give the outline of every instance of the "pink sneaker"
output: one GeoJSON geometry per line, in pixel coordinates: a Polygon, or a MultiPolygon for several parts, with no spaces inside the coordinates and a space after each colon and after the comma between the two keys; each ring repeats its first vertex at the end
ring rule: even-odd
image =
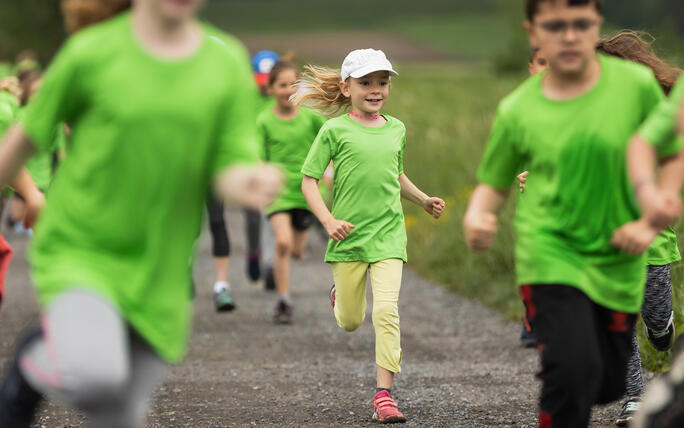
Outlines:
{"type": "Polygon", "coordinates": [[[375,394],[373,404],[375,411],[372,418],[373,420],[383,424],[394,423],[402,423],[406,422],[406,419],[402,413],[397,409],[397,405],[388,392],[383,390],[375,394]]]}

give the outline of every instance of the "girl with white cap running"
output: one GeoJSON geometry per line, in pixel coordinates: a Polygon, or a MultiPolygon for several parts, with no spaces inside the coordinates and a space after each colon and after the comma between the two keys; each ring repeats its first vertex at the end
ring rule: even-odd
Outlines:
{"type": "Polygon", "coordinates": [[[330,238],[325,261],[331,264],[335,283],[329,293],[338,325],[346,331],[354,331],[363,323],[366,309],[366,277],[370,273],[373,295],[373,321],[376,337],[377,390],[373,400],[375,410],[373,419],[383,423],[404,422],[406,419],[390,395],[394,374],[400,372],[401,354],[398,303],[403,265],[406,260],[406,236],[401,196],[421,206],[435,218],[439,218],[446,207],[442,199],[428,196],[416,187],[404,173],[403,162],[406,134],[404,123],[395,118],[380,112],[388,98],[391,86],[390,75],[398,75],[382,51],[370,49],[352,51],[344,60],[341,71],[309,66],[307,75],[299,84],[299,91],[294,97],[295,103],[308,105],[317,109],[337,111],[350,108],[349,113],[327,121],[319,132],[302,169],[304,175],[302,189],[311,210],[324,226],[330,238]],[[332,159],[335,171],[333,186],[334,200],[331,214],[318,191],[318,183],[332,159]]]}

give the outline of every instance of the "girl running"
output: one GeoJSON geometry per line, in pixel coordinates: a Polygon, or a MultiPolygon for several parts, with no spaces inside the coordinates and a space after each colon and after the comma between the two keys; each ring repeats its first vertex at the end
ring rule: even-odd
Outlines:
{"type": "MultiPolygon", "coordinates": [[[[490,246],[497,228],[496,214],[505,202],[507,191],[520,165],[529,166],[530,193],[520,200],[516,214],[516,267],[521,293],[540,343],[543,381],[539,421],[541,427],[587,427],[592,405],[611,402],[624,394],[627,363],[632,353],[633,326],[643,298],[645,259],[623,252],[611,245],[613,230],[639,218],[625,169],[627,143],[643,121],[665,96],[649,69],[632,63],[596,54],[602,15],[601,0],[571,1],[527,0],[527,29],[532,45],[540,48],[548,62],[548,70],[530,78],[500,104],[487,148],[478,173],[480,184],[472,196],[464,221],[467,243],[473,250],[484,250],[490,246]]],[[[681,145],[674,140],[660,143],[656,147],[665,164],[672,162],[667,156],[680,152],[681,145]]]]}
{"type": "MultiPolygon", "coordinates": [[[[76,33],[62,49],[48,71],[44,83],[19,127],[12,129],[0,147],[0,186],[6,183],[35,149],[49,150],[55,128],[64,121],[73,125],[71,150],[53,184],[34,239],[31,257],[33,278],[43,312],[42,328],[18,343],[17,353],[0,388],[0,427],[28,427],[43,395],[86,411],[93,427],[136,427],[142,424],[150,396],[164,377],[167,362],[179,362],[185,353],[190,326],[191,270],[189,265],[195,240],[199,234],[203,204],[210,181],[217,179],[217,191],[257,210],[271,201],[277,191],[280,175],[268,167],[242,167],[237,164],[257,162],[255,107],[256,90],[250,73],[248,56],[239,41],[198,23],[194,16],[202,1],[135,0],[131,11],[76,33]]],[[[102,1],[99,19],[126,7],[126,2],[102,1]]],[[[74,12],[68,7],[83,3],[68,1],[66,13],[74,12]]],[[[96,5],[89,1],[89,12],[96,5]]]]}
{"type": "Polygon", "coordinates": [[[275,201],[266,210],[275,238],[274,276],[278,298],[274,313],[274,323],[286,324],[291,322],[293,308],[290,296],[290,257],[301,258],[306,249],[309,228],[315,220],[302,193],[302,166],[312,144],[325,120],[325,118],[306,108],[300,108],[291,102],[290,97],[296,93],[295,84],[298,78],[298,69],[295,63],[287,61],[279,61],[272,68],[267,82],[270,94],[274,97],[276,103],[274,107],[263,111],[256,122],[262,142],[262,158],[279,166],[285,172],[286,180],[284,189],[275,201]]]}
{"type": "MultiPolygon", "coordinates": [[[[660,233],[647,252],[648,271],[643,302],[641,309],[641,315],[646,327],[647,337],[654,348],[660,351],[667,351],[671,346],[674,339],[674,328],[672,304],[672,288],[670,270],[670,265],[681,259],[674,230],[670,226],[660,233]]],[[[614,36],[601,39],[596,47],[598,53],[617,57],[646,65],[652,70],[665,94],[669,94],[682,71],[669,65],[656,56],[649,44],[635,32],[625,31],[614,36]]],[[[633,353],[628,364],[626,398],[621,412],[616,421],[616,426],[626,426],[632,419],[634,413],[638,410],[644,386],[641,368],[640,350],[635,331],[632,340],[633,353]]],[[[528,171],[518,176],[522,192],[524,190],[528,171]]],[[[534,73],[543,71],[543,67],[534,73]]],[[[542,56],[537,52],[536,57],[542,56]]]]}
{"type": "Polygon", "coordinates": [[[400,372],[401,354],[398,303],[403,264],[406,260],[406,234],[401,201],[403,197],[422,207],[435,218],[439,218],[446,207],[442,199],[428,196],[417,188],[404,173],[403,158],[406,138],[404,125],[396,118],[380,113],[390,94],[390,75],[397,75],[382,51],[365,49],[352,51],[344,60],[341,71],[310,66],[308,75],[300,82],[294,103],[310,105],[318,109],[335,111],[351,108],[349,113],[327,121],[320,130],[304,164],[302,190],[312,211],[325,227],[330,238],[325,260],[331,265],[335,282],[330,294],[338,325],[346,331],[356,330],[364,320],[366,308],[366,277],[370,275],[373,294],[373,321],[376,339],[377,387],[373,402],[374,410],[373,419],[385,423],[406,421],[391,396],[394,374],[400,372]],[[331,160],[335,166],[333,213],[327,209],[317,186],[331,160]]]}

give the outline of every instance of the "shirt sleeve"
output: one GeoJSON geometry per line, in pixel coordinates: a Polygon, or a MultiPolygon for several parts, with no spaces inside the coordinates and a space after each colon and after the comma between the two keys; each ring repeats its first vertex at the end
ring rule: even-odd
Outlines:
{"type": "Polygon", "coordinates": [[[265,124],[262,120],[257,120],[257,139],[259,159],[264,161],[268,161],[267,138],[267,132],[265,124]]]}
{"type": "Polygon", "coordinates": [[[301,171],[305,175],[320,180],[333,157],[333,140],[331,137],[329,129],[324,126],[318,133],[303,165],[301,171]]]}
{"type": "Polygon", "coordinates": [[[82,73],[84,67],[83,60],[78,44],[78,36],[74,36],[60,51],[48,69],[40,89],[32,101],[28,104],[26,113],[21,122],[22,129],[39,150],[52,151],[56,142],[55,131],[63,122],[75,123],[77,117],[86,103],[84,92],[82,88],[84,83],[82,73]]]}
{"type": "Polygon", "coordinates": [[[401,147],[399,152],[398,161],[398,173],[399,175],[404,174],[404,155],[406,143],[406,137],[405,132],[402,139],[401,147]]]}
{"type": "Polygon", "coordinates": [[[259,95],[254,81],[251,74],[248,58],[245,49],[241,48],[230,74],[233,80],[230,91],[227,95],[226,106],[223,112],[218,139],[218,144],[213,166],[214,173],[218,173],[222,170],[236,163],[244,163],[249,164],[254,163],[259,159],[258,136],[256,122],[256,105],[259,95]]]}
{"type": "Polygon", "coordinates": [[[516,148],[515,136],[506,118],[499,107],[485,151],[478,170],[477,177],[479,182],[489,185],[496,189],[508,189],[512,184],[517,174],[520,167],[523,163],[519,152],[516,148]]]}
{"type": "Polygon", "coordinates": [[[7,132],[15,119],[16,113],[16,109],[9,100],[5,101],[3,99],[0,103],[0,139],[7,132]]]}
{"type": "MultiPolygon", "coordinates": [[[[649,109],[650,114],[638,131],[638,135],[656,148],[659,156],[668,156],[677,153],[682,147],[682,140],[677,134],[677,117],[684,95],[684,79],[680,79],[672,91],[669,98],[664,99],[662,95],[658,98],[658,103],[649,109]]],[[[653,88],[649,90],[653,93],[653,88]]]]}

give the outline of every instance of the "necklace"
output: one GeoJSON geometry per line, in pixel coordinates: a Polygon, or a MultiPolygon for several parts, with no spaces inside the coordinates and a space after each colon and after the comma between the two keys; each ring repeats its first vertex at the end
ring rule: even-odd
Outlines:
{"type": "Polygon", "coordinates": [[[354,117],[366,119],[375,120],[379,119],[381,115],[379,114],[360,114],[353,111],[348,112],[350,116],[354,116],[354,117]]]}

